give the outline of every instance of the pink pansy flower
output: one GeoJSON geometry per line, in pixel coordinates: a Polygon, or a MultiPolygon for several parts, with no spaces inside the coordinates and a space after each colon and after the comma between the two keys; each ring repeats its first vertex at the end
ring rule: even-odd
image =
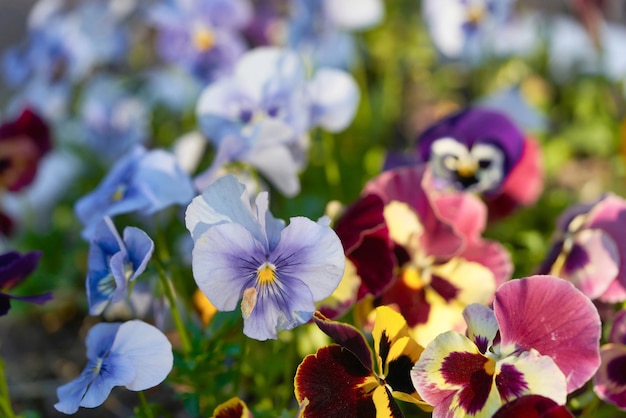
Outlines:
{"type": "Polygon", "coordinates": [[[559,405],[564,405],[568,394],[584,385],[595,373],[600,363],[599,346],[601,323],[598,313],[590,299],[568,282],[552,276],[534,276],[510,281],[500,286],[496,292],[493,310],[481,305],[469,305],[463,313],[468,325],[466,336],[453,331],[441,334],[427,346],[411,372],[413,384],[424,400],[434,406],[433,418],[463,417],[469,415],[476,417],[490,417],[505,404],[526,395],[537,394],[550,399],[559,405]]]}
{"type": "Polygon", "coordinates": [[[597,373],[594,377],[594,390],[598,397],[605,401],[615,405],[621,409],[626,410],[626,310],[622,310],[616,315],[609,338],[609,342],[601,347],[600,351],[601,359],[601,364],[597,373]]]}
{"type": "Polygon", "coordinates": [[[376,305],[391,305],[405,317],[417,342],[424,345],[441,332],[464,326],[462,315],[463,308],[470,303],[490,303],[497,285],[510,278],[511,264],[508,253],[500,244],[482,239],[481,235],[486,223],[486,208],[479,198],[471,194],[458,192],[439,193],[432,187],[429,169],[425,166],[411,166],[386,171],[367,184],[360,199],[348,209],[336,223],[336,231],[342,241],[347,256],[361,282],[357,295],[357,299],[364,299],[360,311],[365,318],[376,305]]]}
{"type": "Polygon", "coordinates": [[[626,301],[626,269],[622,266],[626,258],[626,200],[613,194],[608,194],[594,203],[575,206],[564,212],[558,220],[557,232],[554,246],[539,270],[539,274],[549,274],[561,277],[570,281],[590,298],[611,303],[626,301]]]}

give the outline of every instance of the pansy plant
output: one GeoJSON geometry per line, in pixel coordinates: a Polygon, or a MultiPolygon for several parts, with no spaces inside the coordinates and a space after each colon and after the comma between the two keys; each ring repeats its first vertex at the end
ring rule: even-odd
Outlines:
{"type": "Polygon", "coordinates": [[[128,295],[129,283],[133,281],[145,270],[146,266],[152,255],[154,248],[154,243],[146,233],[137,227],[125,227],[122,239],[110,217],[105,217],[103,221],[98,227],[95,235],[90,244],[89,255],[89,268],[86,281],[87,297],[90,308],[90,314],[95,315],[102,313],[109,303],[114,303],[120,301],[128,295]]]}
{"type": "Polygon", "coordinates": [[[231,174],[217,180],[191,202],[186,211],[186,225],[193,239],[192,268],[194,278],[199,288],[219,311],[231,311],[237,308],[239,301],[244,320],[244,334],[257,340],[276,339],[278,331],[291,329],[308,321],[315,310],[314,302],[323,299],[332,293],[340,282],[344,269],[344,256],[341,243],[325,217],[316,222],[303,217],[292,217],[288,226],[281,220],[274,218],[268,209],[268,192],[261,192],[252,204],[244,186],[231,174]]]}
{"type": "Polygon", "coordinates": [[[430,409],[416,392],[409,374],[412,367],[424,349],[410,337],[408,327],[401,314],[386,306],[376,308],[376,320],[372,335],[374,343],[375,359],[376,367],[372,359],[372,352],[364,335],[351,325],[329,320],[317,311],[313,319],[320,329],[332,338],[335,344],[320,348],[315,354],[308,355],[298,367],[294,381],[296,398],[303,407],[302,418],[361,416],[392,417],[396,418],[404,416],[395,399],[416,404],[424,409],[430,409]]]}
{"type": "Polygon", "coordinates": [[[541,395],[562,406],[566,401],[567,394],[581,387],[594,375],[600,363],[599,346],[601,324],[597,310],[589,299],[569,282],[552,276],[535,276],[510,281],[500,286],[496,293],[493,310],[478,304],[469,305],[463,312],[468,326],[465,335],[452,331],[441,334],[427,346],[411,372],[411,377],[417,391],[425,401],[434,406],[433,417],[490,417],[504,404],[528,394],[541,395]]]}

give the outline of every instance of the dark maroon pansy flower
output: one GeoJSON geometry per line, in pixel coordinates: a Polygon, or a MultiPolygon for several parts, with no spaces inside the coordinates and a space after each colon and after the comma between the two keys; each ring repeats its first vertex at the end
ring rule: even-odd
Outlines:
{"type": "Polygon", "coordinates": [[[16,192],[29,185],[35,178],[40,159],[51,149],[50,131],[45,121],[38,115],[30,109],[25,109],[18,118],[0,125],[0,186],[12,192],[16,192]]]}
{"type": "Polygon", "coordinates": [[[574,416],[565,406],[559,405],[551,399],[538,395],[527,395],[516,399],[506,404],[497,411],[492,418],[573,418],[574,416]]]}
{"type": "Polygon", "coordinates": [[[32,296],[17,296],[6,293],[11,290],[26,279],[36,268],[42,253],[36,251],[23,254],[13,251],[0,255],[0,316],[6,315],[11,306],[10,301],[12,299],[25,301],[38,304],[44,303],[52,298],[52,293],[48,293],[32,296]]]}

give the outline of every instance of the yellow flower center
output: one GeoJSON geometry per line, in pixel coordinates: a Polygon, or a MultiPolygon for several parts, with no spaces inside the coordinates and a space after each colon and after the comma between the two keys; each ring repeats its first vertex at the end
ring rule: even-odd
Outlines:
{"type": "Polygon", "coordinates": [[[124,196],[126,190],[126,186],[122,184],[120,184],[115,191],[111,197],[112,200],[116,202],[122,199],[124,196]]]}
{"type": "Polygon", "coordinates": [[[485,8],[479,5],[470,5],[467,10],[467,19],[470,24],[477,25],[485,18],[486,12],[485,8]]]}
{"type": "Polygon", "coordinates": [[[421,278],[418,270],[411,266],[409,266],[403,269],[402,275],[402,279],[406,286],[410,288],[415,290],[419,290],[423,288],[425,284],[421,278]]]}
{"type": "Polygon", "coordinates": [[[496,362],[494,359],[488,358],[484,365],[484,369],[488,375],[489,375],[493,376],[495,372],[496,362]]]}
{"type": "Polygon", "coordinates": [[[273,283],[276,279],[276,275],[275,272],[276,268],[272,263],[266,262],[257,269],[257,279],[259,285],[265,285],[273,283]]]}
{"type": "Polygon", "coordinates": [[[212,31],[205,27],[200,27],[195,30],[193,36],[193,44],[199,51],[204,52],[210,50],[215,44],[215,36],[212,31]]]}

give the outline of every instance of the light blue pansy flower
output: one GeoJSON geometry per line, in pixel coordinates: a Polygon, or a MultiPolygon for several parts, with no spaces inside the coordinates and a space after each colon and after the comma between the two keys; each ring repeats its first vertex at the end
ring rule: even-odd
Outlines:
{"type": "Polygon", "coordinates": [[[328,219],[324,217],[317,222],[301,217],[292,218],[288,226],[281,220],[275,219],[268,209],[268,194],[262,191],[252,204],[244,186],[231,174],[217,180],[200,196],[196,197],[188,207],[186,215],[186,225],[193,238],[192,267],[194,278],[200,289],[218,310],[229,311],[236,309],[240,300],[244,323],[244,334],[258,340],[277,339],[277,331],[291,329],[308,321],[315,310],[314,302],[324,299],[334,291],[343,275],[345,258],[340,240],[328,224],[328,219]]]}

